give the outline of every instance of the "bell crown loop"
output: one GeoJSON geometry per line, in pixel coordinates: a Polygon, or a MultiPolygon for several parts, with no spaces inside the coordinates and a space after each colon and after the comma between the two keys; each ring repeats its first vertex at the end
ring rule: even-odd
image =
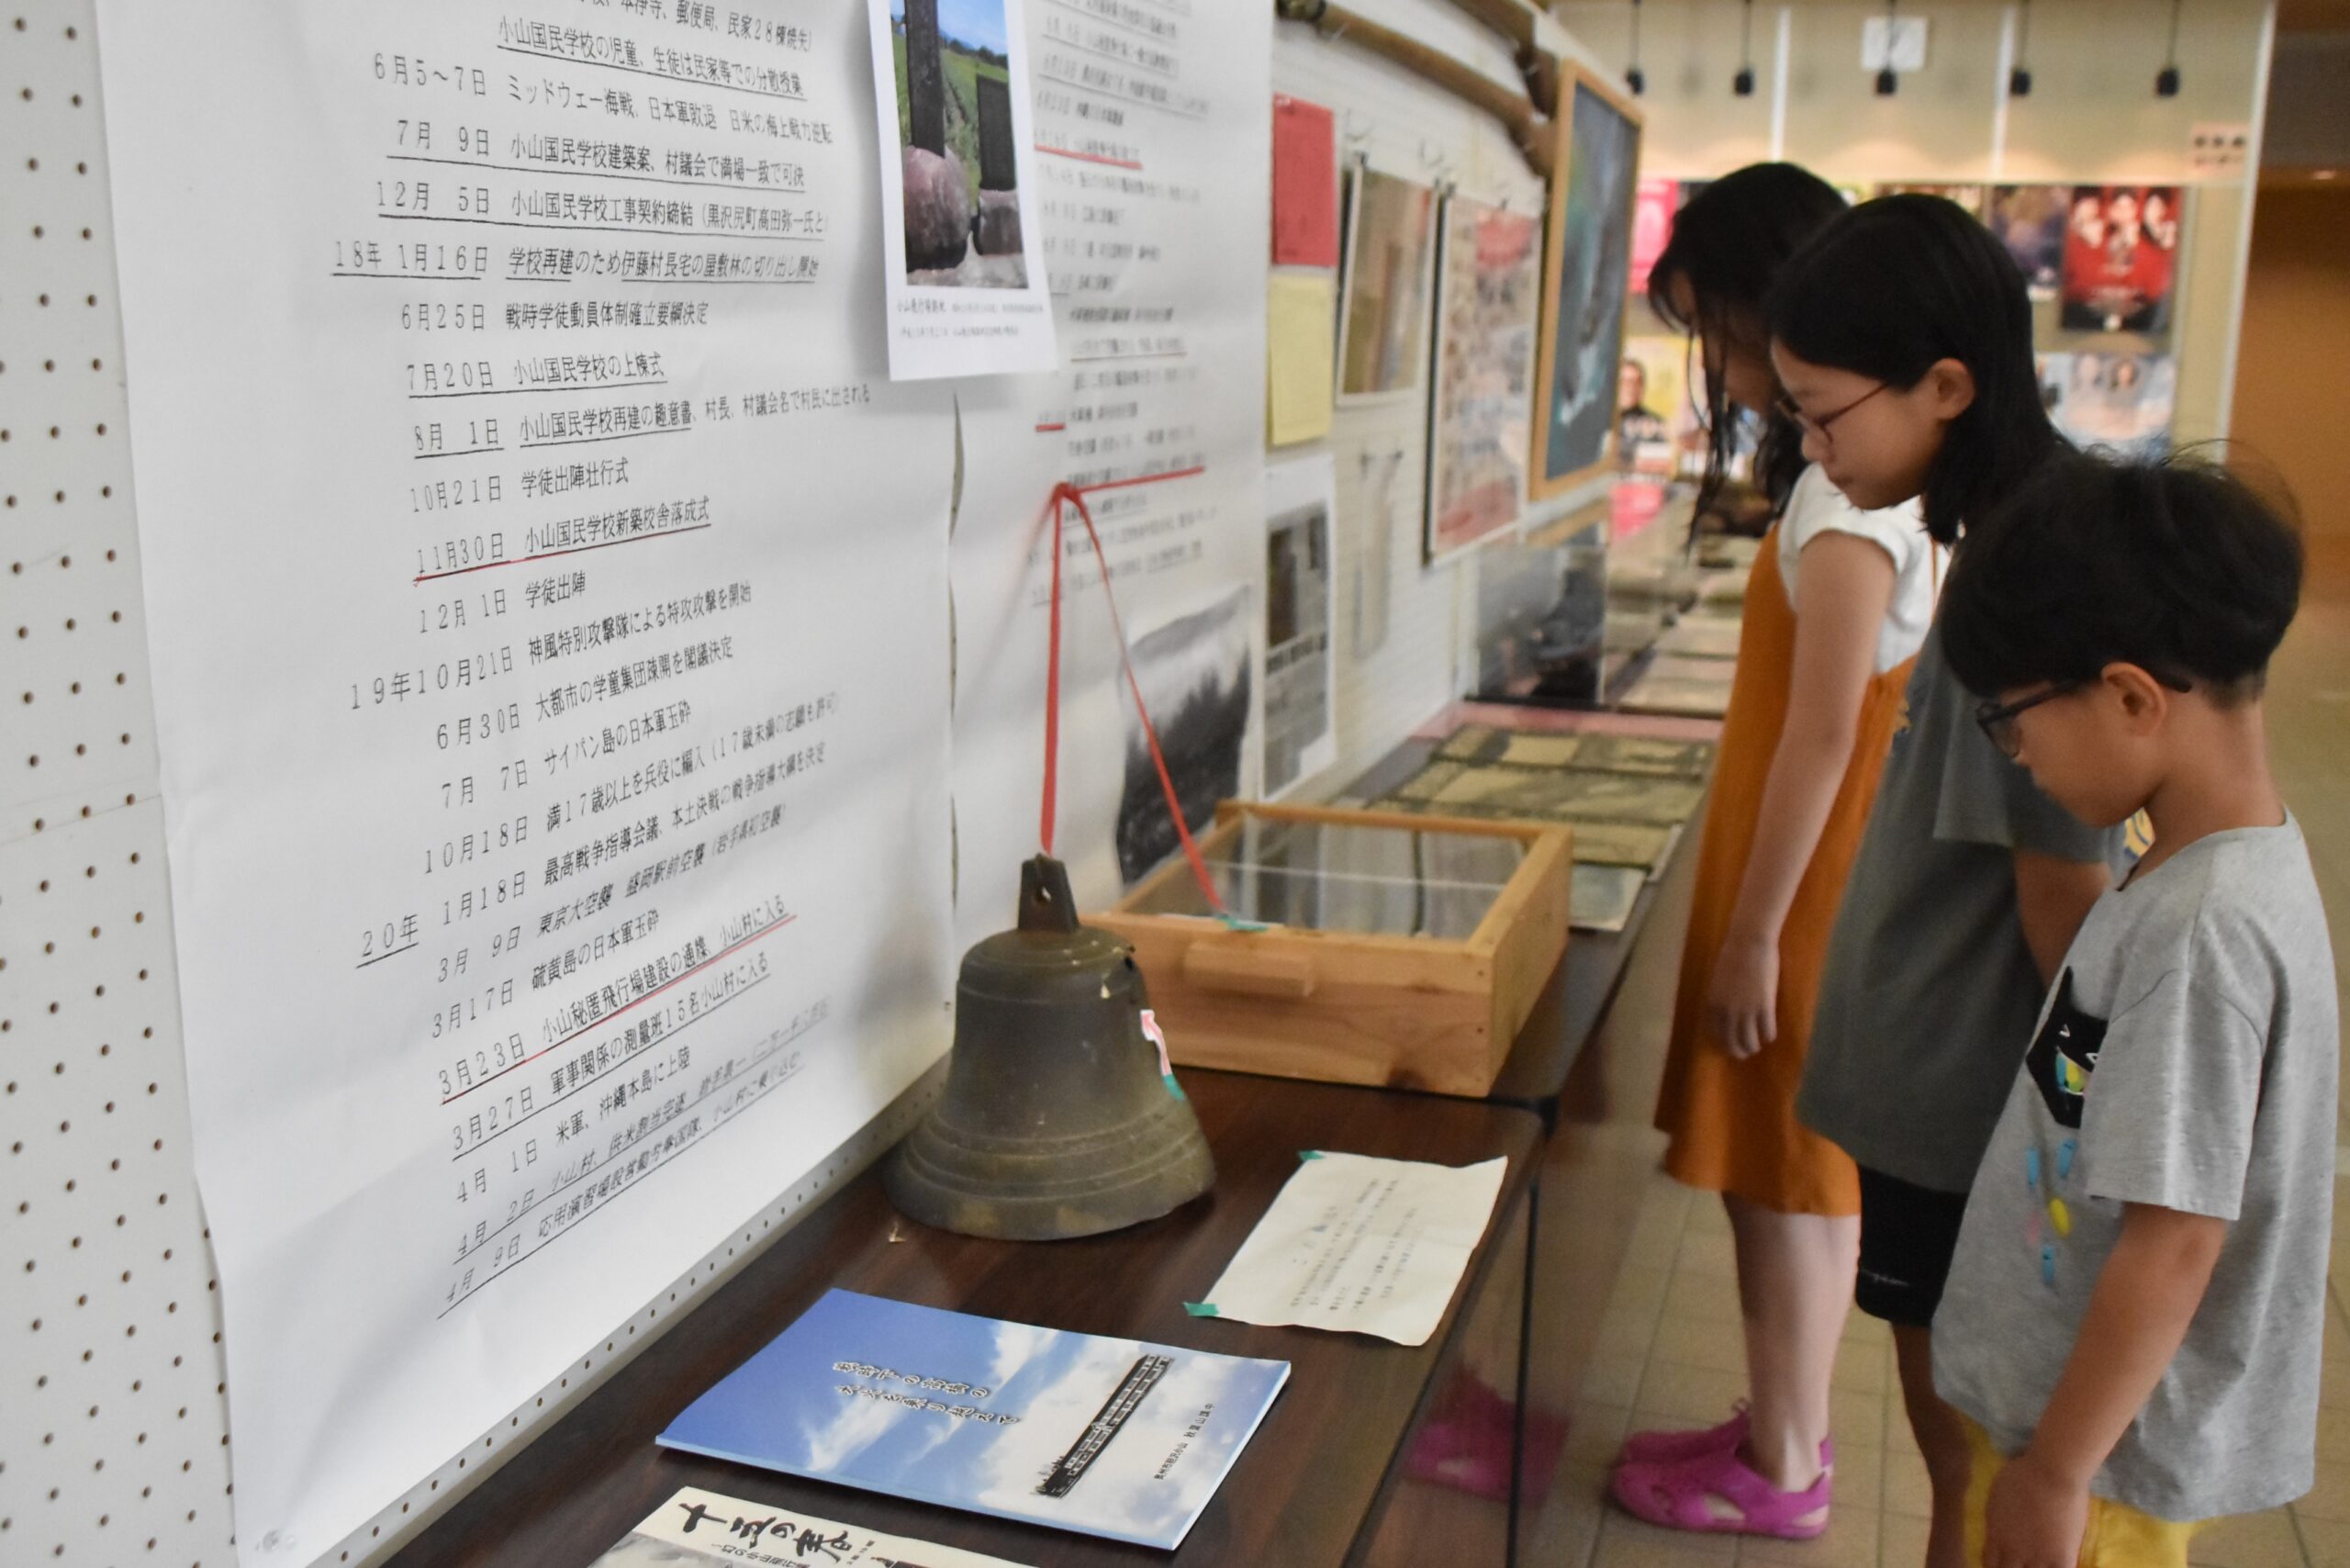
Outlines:
{"type": "Polygon", "coordinates": [[[1020,932],[1049,932],[1061,935],[1075,935],[1080,928],[1065,864],[1049,856],[1039,854],[1024,864],[1016,927],[1020,932]]]}

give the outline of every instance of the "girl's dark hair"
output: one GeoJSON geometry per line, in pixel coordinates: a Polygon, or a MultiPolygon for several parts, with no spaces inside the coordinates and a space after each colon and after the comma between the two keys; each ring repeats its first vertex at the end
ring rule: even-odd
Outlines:
{"type": "Polygon", "coordinates": [[[2063,452],[1969,528],[1967,547],[1956,554],[1937,610],[1944,655],[1961,683],[1983,697],[2039,684],[2092,680],[2108,663],[2125,660],[2174,685],[2202,687],[2222,703],[2256,696],[2265,669],[2296,612],[2303,570],[2303,546],[2288,495],[2268,495],[2216,464],[2185,457],[2147,464],[2063,452]]]}
{"type": "MultiPolygon", "coordinates": [[[[1677,215],[1669,242],[1655,263],[1649,280],[1650,306],[1669,327],[1715,345],[1738,342],[1762,354],[1768,351],[1766,302],[1785,263],[1848,205],[1833,187],[1800,166],[1775,162],[1749,165],[1705,185],[1677,215]],[[1688,319],[1673,307],[1674,280],[1684,282],[1695,307],[1688,319]]],[[[1765,426],[1755,461],[1756,481],[1775,504],[1783,506],[1803,467],[1800,431],[1776,409],[1759,410],[1765,426]]],[[[1696,510],[1702,515],[1725,481],[1737,438],[1719,364],[1707,364],[1707,459],[1696,510]]]]}
{"type": "Polygon", "coordinates": [[[1923,510],[1928,533],[1943,545],[1955,543],[1963,519],[1984,513],[2064,444],[2046,411],[2036,371],[2027,285],[2005,245],[1984,225],[1953,203],[1937,196],[1905,193],[1853,207],[1821,230],[1785,268],[1769,300],[1770,330],[1777,342],[1806,362],[1871,377],[1904,391],[1916,386],[1934,364],[1948,358],[1966,365],[1975,382],[1975,400],[1950,426],[1924,482],[1923,510]]]}

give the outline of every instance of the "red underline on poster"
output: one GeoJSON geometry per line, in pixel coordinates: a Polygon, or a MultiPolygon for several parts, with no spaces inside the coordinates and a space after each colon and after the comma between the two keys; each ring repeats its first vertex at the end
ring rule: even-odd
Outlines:
{"type": "Polygon", "coordinates": [[[1088,153],[1038,142],[1034,144],[1036,151],[1043,153],[1137,172],[1142,172],[1143,164],[1139,162],[1088,153]]]}
{"type": "Polygon", "coordinates": [[[1205,472],[1204,465],[1176,470],[1139,476],[1124,479],[1104,481],[1072,487],[1080,493],[1089,495],[1102,491],[1124,488],[1199,476],[1205,472]]]}
{"type": "Polygon", "coordinates": [[[411,582],[419,583],[503,566],[524,564],[704,530],[714,525],[703,523],[636,535],[628,538],[539,553],[511,559],[481,563],[471,566],[417,576],[411,582]]]}
{"type": "Polygon", "coordinates": [[[1038,423],[1034,428],[1035,432],[1040,433],[1060,432],[1066,430],[1066,423],[1038,423]]]}
{"type": "Polygon", "coordinates": [[[686,980],[697,973],[726,958],[743,947],[796,921],[797,915],[788,914],[748,935],[716,954],[624,1005],[568,1034],[557,1041],[442,1101],[444,1106],[566,1045],[576,1038],[616,1019],[686,980]]]}

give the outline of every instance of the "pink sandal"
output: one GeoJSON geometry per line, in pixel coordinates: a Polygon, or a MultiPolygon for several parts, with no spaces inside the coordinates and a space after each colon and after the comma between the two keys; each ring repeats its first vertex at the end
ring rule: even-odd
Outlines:
{"type": "Polygon", "coordinates": [[[1826,1530],[1832,1491],[1832,1471],[1824,1470],[1809,1487],[1796,1492],[1780,1491],[1745,1462],[1735,1446],[1670,1462],[1628,1462],[1619,1466],[1611,1478],[1610,1490],[1617,1503],[1636,1518],[1661,1527],[1699,1533],[1740,1533],[1800,1540],[1817,1538],[1826,1530]]]}
{"type": "Polygon", "coordinates": [[[1733,1450],[1748,1437],[1750,1416],[1747,1401],[1738,1401],[1729,1420],[1716,1427],[1696,1430],[1649,1431],[1635,1433],[1625,1439],[1618,1463],[1662,1463],[1681,1461],[1714,1451],[1733,1450]]]}

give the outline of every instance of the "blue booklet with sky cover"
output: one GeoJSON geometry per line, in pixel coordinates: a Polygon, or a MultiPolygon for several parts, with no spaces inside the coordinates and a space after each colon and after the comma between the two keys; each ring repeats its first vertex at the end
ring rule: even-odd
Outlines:
{"type": "Polygon", "coordinates": [[[665,1446],[870,1491],[1169,1550],[1179,1545],[1237,1460],[1289,1375],[1290,1365],[1021,1325],[833,1290],[777,1338],[687,1408],[657,1440],[665,1446]]]}

